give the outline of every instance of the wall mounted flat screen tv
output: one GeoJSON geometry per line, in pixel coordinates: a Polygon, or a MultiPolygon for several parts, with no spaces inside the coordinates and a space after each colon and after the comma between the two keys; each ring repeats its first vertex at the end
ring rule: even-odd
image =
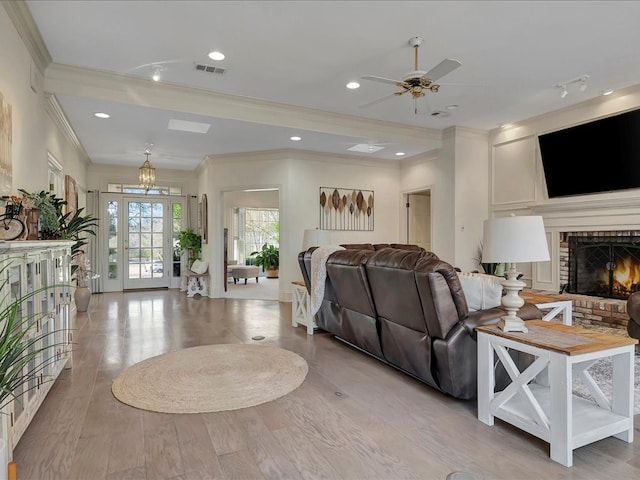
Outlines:
{"type": "Polygon", "coordinates": [[[636,188],[640,188],[640,109],[539,136],[538,138],[546,184],[549,198],[607,192],[636,188]]]}

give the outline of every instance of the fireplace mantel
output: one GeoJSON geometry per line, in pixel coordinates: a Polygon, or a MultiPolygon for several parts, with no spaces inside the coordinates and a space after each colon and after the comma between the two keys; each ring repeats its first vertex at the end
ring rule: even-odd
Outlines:
{"type": "Polygon", "coordinates": [[[538,203],[530,207],[533,214],[543,216],[545,227],[548,231],[560,232],[573,231],[606,230],[624,230],[637,229],[640,224],[640,194],[636,191],[621,197],[617,196],[613,198],[605,195],[587,199],[581,198],[571,198],[538,203]]]}

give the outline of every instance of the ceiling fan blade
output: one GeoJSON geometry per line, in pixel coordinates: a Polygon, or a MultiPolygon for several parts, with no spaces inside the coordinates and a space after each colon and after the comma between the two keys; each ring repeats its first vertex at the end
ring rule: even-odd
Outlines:
{"type": "Polygon", "coordinates": [[[432,81],[436,81],[441,78],[453,71],[461,66],[461,62],[456,60],[447,58],[434,67],[425,74],[422,78],[427,78],[432,81]]]}
{"type": "Polygon", "coordinates": [[[369,107],[376,104],[388,99],[394,96],[400,95],[406,92],[393,92],[395,93],[388,94],[384,96],[378,98],[365,104],[359,105],[359,108],[364,108],[369,107]]]}
{"type": "Polygon", "coordinates": [[[395,80],[382,77],[369,75],[366,75],[361,77],[363,79],[376,81],[389,84],[395,85],[400,87],[404,87],[405,83],[405,82],[399,80],[395,80]]]}

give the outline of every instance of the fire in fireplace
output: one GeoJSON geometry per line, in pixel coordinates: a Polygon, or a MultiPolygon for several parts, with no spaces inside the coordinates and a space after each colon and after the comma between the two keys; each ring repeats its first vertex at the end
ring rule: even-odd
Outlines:
{"type": "Polygon", "coordinates": [[[569,241],[569,266],[567,292],[573,293],[620,299],[626,299],[630,293],[640,289],[640,237],[632,236],[570,236],[569,241]]]}

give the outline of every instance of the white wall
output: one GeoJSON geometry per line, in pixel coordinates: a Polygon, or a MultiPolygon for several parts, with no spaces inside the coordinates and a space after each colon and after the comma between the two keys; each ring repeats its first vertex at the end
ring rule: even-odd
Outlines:
{"type": "Polygon", "coordinates": [[[63,167],[63,173],[73,176],[82,192],[86,184],[86,176],[85,155],[61,130],[58,119],[50,114],[50,104],[42,89],[42,73],[37,68],[28,50],[22,41],[4,8],[0,8],[0,92],[4,97],[4,101],[12,105],[12,149],[13,171],[12,194],[18,194],[18,189],[33,191],[48,190],[48,160],[47,151],[51,152],[63,167]],[[34,76],[35,93],[31,87],[32,69],[34,76]]]}
{"type": "MultiPolygon", "coordinates": [[[[635,86],[615,93],[607,97],[603,96],[522,122],[509,129],[490,131],[491,156],[490,161],[491,175],[490,182],[491,216],[534,214],[543,216],[550,249],[551,261],[538,263],[534,265],[518,265],[518,270],[524,274],[523,278],[537,288],[553,291],[559,290],[559,263],[558,232],[566,231],[621,230],[637,230],[640,214],[639,200],[640,188],[616,192],[549,199],[547,195],[537,139],[538,135],[639,108],[640,104],[640,86],[635,86]]],[[[585,175],[597,175],[597,166],[590,166],[583,172],[576,172],[585,175]]],[[[606,158],[600,168],[606,168],[606,158]]]]}
{"type": "Polygon", "coordinates": [[[483,234],[483,223],[489,214],[488,190],[489,162],[488,133],[470,130],[457,127],[454,132],[445,132],[445,138],[454,133],[455,149],[455,223],[454,228],[455,248],[454,265],[465,271],[479,269],[478,252],[483,234]]]}
{"type": "MultiPolygon", "coordinates": [[[[199,178],[207,178],[206,185],[202,185],[209,197],[210,227],[213,236],[222,238],[222,231],[224,224],[224,192],[250,188],[278,187],[280,211],[280,301],[291,301],[291,282],[301,278],[297,258],[302,245],[303,230],[319,227],[319,187],[353,188],[373,190],[375,199],[374,231],[330,231],[331,244],[369,242],[374,243],[399,242],[399,165],[391,162],[374,162],[349,158],[332,157],[309,152],[289,151],[279,151],[256,154],[236,155],[207,159],[199,178]]],[[[222,271],[222,241],[213,241],[207,247],[212,272],[222,271]]],[[[213,275],[210,297],[223,296],[223,275],[213,275]]]]}

